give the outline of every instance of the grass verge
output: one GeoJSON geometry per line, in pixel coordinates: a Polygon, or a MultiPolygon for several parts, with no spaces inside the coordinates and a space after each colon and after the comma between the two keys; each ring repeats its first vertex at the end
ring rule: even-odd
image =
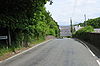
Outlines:
{"type": "Polygon", "coordinates": [[[12,50],[12,48],[0,48],[0,61],[4,60],[14,55],[19,53],[32,47],[33,46],[42,42],[46,40],[44,39],[38,39],[40,40],[35,40],[30,43],[29,47],[25,48],[27,47],[19,47],[15,48],[16,53],[15,54],[12,50]]]}

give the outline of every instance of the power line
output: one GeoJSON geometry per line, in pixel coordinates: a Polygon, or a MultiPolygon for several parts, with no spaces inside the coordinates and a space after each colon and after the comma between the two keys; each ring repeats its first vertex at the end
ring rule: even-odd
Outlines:
{"type": "MultiPolygon", "coordinates": [[[[73,7],[72,12],[71,18],[75,17],[76,10],[78,2],[78,0],[75,0],[73,7]]],[[[80,8],[81,13],[83,14],[85,19],[84,22],[87,20],[86,11],[87,13],[87,8],[85,7],[84,9],[80,8]]],[[[87,6],[88,3],[86,2],[89,0],[86,1],[84,6],[87,6]]],[[[85,25],[86,25],[86,24],[85,23],[85,25]]]]}
{"type": "Polygon", "coordinates": [[[72,8],[72,12],[71,19],[74,15],[76,10],[77,2],[79,0],[75,0],[74,4],[72,8]]]}
{"type": "MultiPolygon", "coordinates": [[[[70,18],[70,23],[72,25],[73,23],[72,24],[73,16],[74,16],[76,10],[77,0],[75,0],[72,8],[72,13],[70,18]]],[[[72,26],[71,26],[72,27],[72,26]]],[[[71,30],[72,30],[72,29],[71,30]]]]}

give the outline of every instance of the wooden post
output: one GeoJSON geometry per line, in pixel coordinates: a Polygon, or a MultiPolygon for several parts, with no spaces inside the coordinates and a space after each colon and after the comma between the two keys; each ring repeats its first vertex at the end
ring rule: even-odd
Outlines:
{"type": "Polygon", "coordinates": [[[11,35],[9,27],[8,29],[8,47],[12,46],[11,45],[11,35]]]}
{"type": "Polygon", "coordinates": [[[72,19],[70,17],[70,22],[71,32],[73,35],[73,30],[72,19]]]}
{"type": "Polygon", "coordinates": [[[84,14],[85,21],[84,22],[84,27],[87,26],[86,19],[86,14],[84,14]]]}

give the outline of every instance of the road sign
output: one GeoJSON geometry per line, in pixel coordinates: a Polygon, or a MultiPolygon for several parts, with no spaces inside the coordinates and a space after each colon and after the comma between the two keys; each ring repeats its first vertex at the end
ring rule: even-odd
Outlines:
{"type": "Polygon", "coordinates": [[[0,40],[7,39],[9,37],[5,36],[0,36],[0,40]]]}

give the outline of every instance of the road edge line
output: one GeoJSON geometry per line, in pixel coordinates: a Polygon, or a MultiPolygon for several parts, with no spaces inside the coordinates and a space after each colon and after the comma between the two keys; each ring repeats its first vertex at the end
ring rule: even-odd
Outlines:
{"type": "MultiPolygon", "coordinates": [[[[96,56],[86,44],[85,42],[78,39],[76,39],[82,42],[83,45],[84,43],[84,45],[89,51],[92,55],[93,57],[97,57],[96,56]]],[[[98,65],[100,66],[100,61],[98,60],[95,61],[99,64],[98,65]]]]}
{"type": "Polygon", "coordinates": [[[88,47],[89,52],[95,57],[96,56],[88,47]]]}
{"type": "Polygon", "coordinates": [[[95,57],[96,56],[92,51],[87,45],[85,41],[80,41],[82,40],[76,39],[79,41],[87,48],[92,55],[93,56],[95,57]]]}
{"type": "Polygon", "coordinates": [[[45,41],[34,46],[28,49],[17,54],[13,56],[9,57],[9,58],[2,61],[0,61],[0,63],[2,63],[14,58],[22,54],[24,54],[24,53],[29,51],[37,47],[50,41],[54,39],[50,39],[50,40],[45,41]]]}
{"type": "Polygon", "coordinates": [[[99,65],[100,66],[100,61],[98,60],[96,60],[99,65]]]}

